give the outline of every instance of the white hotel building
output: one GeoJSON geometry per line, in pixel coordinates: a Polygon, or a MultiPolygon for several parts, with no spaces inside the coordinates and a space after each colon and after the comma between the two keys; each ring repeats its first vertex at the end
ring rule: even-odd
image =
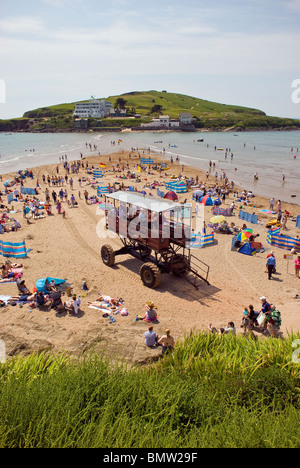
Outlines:
{"type": "Polygon", "coordinates": [[[112,103],[105,100],[100,100],[92,99],[88,102],[82,103],[75,103],[75,110],[73,114],[74,117],[83,118],[88,118],[90,117],[95,118],[99,118],[108,117],[112,108],[112,103]]]}
{"type": "Polygon", "coordinates": [[[187,125],[191,125],[192,121],[192,117],[190,113],[181,113],[179,116],[179,120],[175,119],[169,119],[171,118],[167,115],[162,115],[157,118],[152,119],[150,123],[143,123],[142,122],[141,127],[149,128],[153,128],[153,127],[166,129],[167,128],[178,128],[181,126],[187,125]]]}

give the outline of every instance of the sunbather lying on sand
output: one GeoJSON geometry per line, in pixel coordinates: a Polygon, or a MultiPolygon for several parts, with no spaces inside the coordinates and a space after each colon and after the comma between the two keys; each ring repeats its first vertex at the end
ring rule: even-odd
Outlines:
{"type": "Polygon", "coordinates": [[[10,266],[6,263],[1,266],[1,277],[4,278],[9,278],[14,277],[14,272],[12,271],[10,266]]]}
{"type": "Polygon", "coordinates": [[[96,300],[92,302],[88,302],[88,305],[92,305],[98,307],[101,303],[101,308],[109,308],[119,306],[120,302],[123,302],[123,300],[121,299],[112,298],[109,296],[100,295],[96,300]]]}

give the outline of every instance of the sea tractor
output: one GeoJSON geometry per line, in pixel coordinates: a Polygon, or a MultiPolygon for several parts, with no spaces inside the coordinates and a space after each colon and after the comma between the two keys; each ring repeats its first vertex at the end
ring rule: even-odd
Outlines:
{"type": "Polygon", "coordinates": [[[104,264],[108,266],[113,266],[115,262],[115,257],[121,255],[131,255],[143,262],[139,271],[141,279],[144,285],[150,288],[156,288],[160,285],[162,273],[172,273],[189,281],[197,290],[203,280],[208,285],[209,266],[191,254],[192,214],[192,206],[188,204],[183,204],[169,200],[145,195],[140,193],[127,191],[120,191],[105,195],[105,221],[106,229],[115,233],[120,239],[123,245],[119,250],[115,250],[108,244],[101,246],[101,257],[104,264]]]}

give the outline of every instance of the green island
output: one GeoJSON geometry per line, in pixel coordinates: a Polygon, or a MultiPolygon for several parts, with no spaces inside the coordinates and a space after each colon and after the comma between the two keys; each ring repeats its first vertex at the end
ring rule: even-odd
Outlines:
{"type": "Polygon", "coordinates": [[[96,352],[79,358],[56,354],[38,353],[27,356],[13,356],[0,366],[0,448],[149,448],[275,448],[299,448],[300,432],[299,418],[300,412],[300,369],[296,336],[292,334],[283,340],[271,338],[259,339],[249,337],[190,332],[182,342],[178,342],[172,354],[155,362],[133,367],[120,363],[109,363],[96,352]]]}
{"type": "Polygon", "coordinates": [[[149,123],[152,119],[161,115],[167,115],[172,119],[178,119],[180,113],[190,113],[193,120],[193,131],[240,131],[263,130],[294,130],[300,128],[300,120],[289,118],[284,118],[268,116],[261,110],[233,105],[222,104],[185,95],[163,91],[135,91],[116,96],[110,96],[104,99],[112,103],[112,108],[126,109],[126,115],[121,117],[95,118],[88,118],[84,127],[76,127],[73,114],[76,103],[66,103],[30,110],[24,113],[23,117],[6,120],[0,120],[0,131],[59,132],[85,131],[89,130],[98,131],[113,131],[125,129],[137,130],[142,124],[149,123]]]}

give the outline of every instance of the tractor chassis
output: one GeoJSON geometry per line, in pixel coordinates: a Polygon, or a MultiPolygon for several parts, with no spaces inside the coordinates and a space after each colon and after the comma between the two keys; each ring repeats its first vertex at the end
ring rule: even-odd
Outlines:
{"type": "Polygon", "coordinates": [[[189,250],[180,245],[171,243],[168,248],[159,250],[152,249],[144,243],[134,239],[119,237],[124,246],[114,252],[109,245],[103,246],[101,252],[103,262],[111,267],[114,263],[115,256],[126,255],[131,255],[144,263],[140,269],[140,275],[144,285],[151,288],[155,288],[160,284],[161,278],[161,274],[166,273],[172,273],[177,276],[184,278],[192,284],[197,290],[200,285],[198,279],[202,280],[209,285],[208,279],[209,266],[194,257],[189,250]],[[200,275],[199,268],[202,270],[200,275]],[[186,256],[186,250],[188,253],[186,256]]]}

